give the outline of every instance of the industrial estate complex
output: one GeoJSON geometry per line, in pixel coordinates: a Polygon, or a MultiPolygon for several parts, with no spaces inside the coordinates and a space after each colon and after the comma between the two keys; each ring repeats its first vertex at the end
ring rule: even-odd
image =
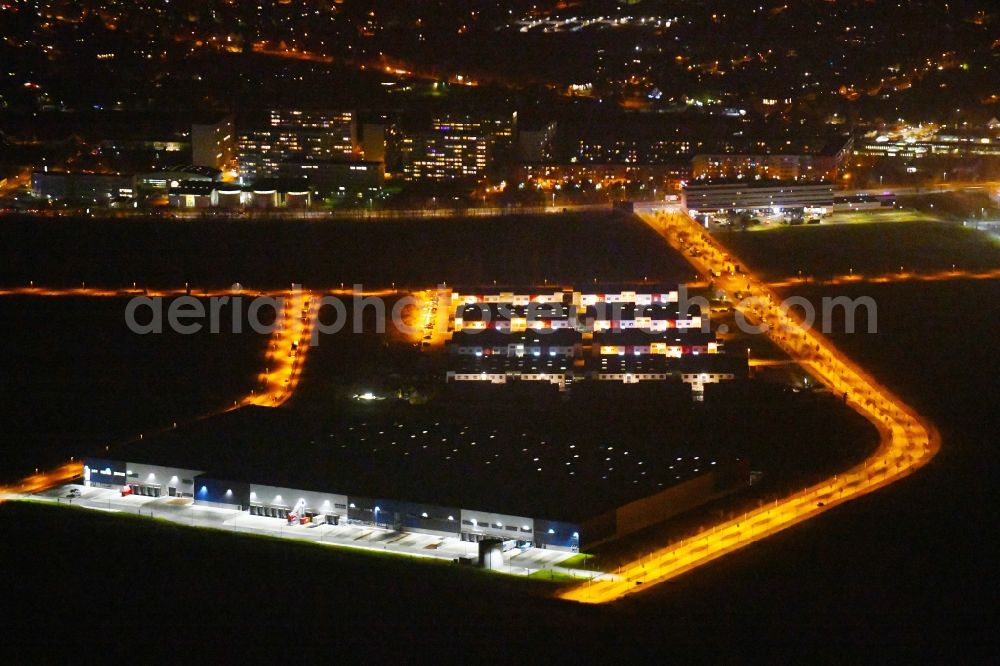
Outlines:
{"type": "Polygon", "coordinates": [[[578,549],[581,537],[578,525],[523,516],[397,500],[341,494],[333,491],[295,489],[224,479],[202,471],[130,462],[86,458],[84,462],[84,485],[120,490],[124,493],[153,497],[176,497],[193,499],[195,504],[239,509],[253,515],[274,518],[293,525],[350,523],[389,529],[455,537],[470,541],[480,541],[491,536],[514,541],[518,546],[536,544],[540,547],[578,549]]]}
{"type": "MultiPolygon", "coordinates": [[[[235,509],[248,515],[273,518],[277,524],[295,526],[347,524],[447,537],[474,542],[494,538],[509,542],[507,548],[547,548],[573,551],[632,533],[746,486],[749,470],[734,460],[724,465],[706,459],[699,469],[697,460],[675,462],[679,479],[662,490],[573,521],[530,515],[514,515],[502,511],[503,507],[472,507],[452,506],[373,495],[347,494],[315,483],[307,488],[292,488],[266,483],[266,473],[260,473],[261,482],[229,478],[210,472],[149,463],[87,457],[83,462],[83,485],[166,501],[188,499],[198,506],[235,509]]],[[[565,514],[582,515],[571,506],[567,506],[565,514]]],[[[435,494],[434,484],[427,484],[427,494],[435,494]]]]}
{"type": "Polygon", "coordinates": [[[191,628],[213,641],[221,623],[348,656],[345,639],[416,652],[432,636],[477,660],[537,658],[560,638],[613,651],[610,663],[629,662],[628,647],[683,660],[682,641],[708,646],[716,663],[771,655],[766,638],[784,645],[815,641],[825,649],[892,645],[900,662],[952,623],[932,661],[977,647],[976,624],[996,643],[983,572],[991,567],[976,518],[989,503],[993,351],[960,338],[994,338],[1000,255],[1000,11],[984,0],[865,2],[571,0],[484,2],[2,0],[0,4],[0,304],[10,316],[0,430],[0,521],[12,536],[0,562],[13,626],[0,641],[25,641],[34,664],[40,639],[82,624],[91,636],[129,636],[132,624],[191,628]],[[558,601],[605,604],[675,579],[742,548],[731,564],[604,612],[558,601]],[[859,502],[764,549],[746,547],[876,491],[887,499],[859,502]],[[477,565],[540,582],[462,572],[477,565]],[[410,559],[355,556],[345,549],[367,549],[410,559]],[[943,438],[954,446],[932,464],[943,438]],[[416,570],[413,561],[455,564],[416,570]]]}
{"type": "MultiPolygon", "coordinates": [[[[628,534],[741,488],[749,482],[749,467],[731,451],[709,451],[663,443],[659,434],[626,446],[609,442],[593,447],[583,445],[585,438],[541,427],[518,433],[480,427],[452,416],[387,418],[376,415],[337,421],[308,442],[296,442],[275,425],[280,411],[250,407],[151,438],[132,459],[84,458],[83,485],[117,490],[121,493],[239,510],[289,525],[350,524],[469,540],[499,539],[507,546],[574,550],[628,534]],[[261,445],[271,429],[290,443],[276,447],[261,445]],[[426,482],[426,471],[450,469],[454,476],[426,482]],[[221,437],[229,443],[222,452],[211,445],[221,437]],[[237,464],[231,454],[234,446],[244,452],[237,464]],[[596,483],[605,489],[599,497],[591,495],[596,483]],[[366,469],[378,459],[376,474],[366,469]]],[[[658,383],[664,405],[703,400],[706,385],[747,378],[747,356],[726,354],[696,300],[688,306],[683,288],[650,286],[585,292],[569,288],[538,292],[502,289],[447,292],[447,369],[442,376],[457,400],[475,385],[492,385],[493,401],[502,404],[517,385],[593,401],[602,387],[658,383]]]]}

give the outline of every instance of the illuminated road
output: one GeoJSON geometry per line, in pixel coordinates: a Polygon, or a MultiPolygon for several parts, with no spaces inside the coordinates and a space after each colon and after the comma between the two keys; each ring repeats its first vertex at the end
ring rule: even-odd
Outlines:
{"type": "Polygon", "coordinates": [[[844,192],[845,195],[874,194],[915,195],[961,191],[995,190],[1000,192],[1000,181],[991,180],[974,182],[970,181],[941,182],[933,184],[920,186],[893,186],[889,185],[871,188],[852,189],[844,192]]]}
{"type": "Polygon", "coordinates": [[[619,572],[621,578],[577,585],[560,595],[564,599],[590,603],[605,603],[675,577],[761,539],[813,517],[837,505],[890,484],[926,464],[939,448],[939,437],[934,427],[850,360],[817,331],[804,328],[796,317],[782,308],[779,296],[751,275],[725,273],[726,265],[746,264],[730,256],[721,245],[684,213],[644,209],[637,211],[645,222],[658,231],[676,250],[684,249],[677,233],[686,232],[688,245],[702,250],[701,256],[688,258],[704,275],[720,274],[715,285],[737,303],[736,292],[750,295],[756,303],[741,305],[739,310],[749,321],[766,323],[768,336],[794,359],[809,366],[814,376],[875,425],[881,434],[878,451],[858,466],[787,497],[720,524],[623,566],[619,572]]]}
{"type": "Polygon", "coordinates": [[[901,270],[900,272],[879,274],[869,276],[855,273],[817,280],[809,278],[792,278],[784,280],[768,282],[768,286],[774,288],[788,287],[806,284],[822,286],[831,286],[860,283],[935,282],[933,281],[964,280],[1000,279],[1000,269],[978,271],[956,270],[929,272],[925,273],[901,270]]]}
{"type": "Polygon", "coordinates": [[[259,388],[244,400],[244,404],[272,407],[281,406],[291,397],[297,387],[310,345],[310,340],[318,309],[318,300],[300,289],[294,289],[284,296],[284,305],[279,326],[272,332],[265,357],[265,370],[259,377],[259,388]]]}
{"type": "Polygon", "coordinates": [[[521,206],[484,206],[450,207],[443,204],[439,206],[422,208],[392,209],[367,209],[363,208],[339,210],[280,209],[235,209],[223,211],[219,209],[145,209],[45,208],[0,210],[0,216],[21,217],[26,216],[56,218],[77,218],[83,223],[95,219],[146,219],[199,221],[207,218],[216,219],[293,220],[325,222],[340,220],[362,220],[366,221],[469,217],[490,217],[520,215],[538,215],[559,214],[566,212],[611,211],[611,203],[598,203],[521,206]]]}
{"type": "MultiPolygon", "coordinates": [[[[983,280],[1000,279],[1000,269],[976,270],[952,270],[925,272],[906,270],[891,273],[871,274],[853,273],[818,279],[811,277],[792,277],[767,281],[767,286],[771,288],[785,288],[804,285],[831,286],[871,283],[880,284],[914,282],[934,282],[956,280],[983,280]]],[[[0,296],[73,297],[125,297],[142,296],[172,298],[187,295],[198,297],[233,296],[232,288],[218,289],[171,288],[159,289],[86,287],[84,283],[79,287],[0,287],[0,296]]],[[[317,293],[348,297],[356,293],[360,296],[390,296],[400,293],[397,289],[372,289],[355,292],[351,289],[341,288],[318,289],[317,293]]],[[[424,304],[437,292],[436,288],[413,286],[416,291],[414,295],[424,304]]],[[[242,292],[246,295],[281,296],[287,294],[287,290],[259,289],[242,292]]],[[[691,276],[696,278],[685,283],[688,289],[700,289],[708,286],[708,281],[698,276],[691,276]]],[[[718,267],[720,272],[728,265],[744,265],[739,259],[733,258],[718,267]]],[[[708,269],[698,264],[697,258],[689,258],[704,275],[709,275],[708,269]]],[[[527,286],[550,290],[554,286],[548,282],[527,286]]],[[[639,280],[621,284],[646,285],[646,281],[639,280]]],[[[476,285],[465,285],[469,289],[474,289],[476,285]]]]}
{"type": "Polygon", "coordinates": [[[401,79],[420,80],[434,82],[445,81],[453,85],[476,86],[482,83],[513,89],[522,88],[525,84],[544,85],[552,89],[561,89],[562,86],[543,80],[525,80],[523,76],[518,80],[495,73],[481,72],[475,77],[455,72],[444,72],[437,68],[423,69],[414,63],[380,53],[378,58],[361,59],[357,58],[335,58],[327,54],[310,51],[300,48],[282,48],[269,42],[258,42],[250,45],[254,53],[274,57],[326,64],[336,63],[362,71],[381,72],[401,79]]]}
{"type": "MultiPolygon", "coordinates": [[[[117,289],[97,287],[86,287],[86,283],[82,283],[80,287],[63,288],[57,287],[37,287],[33,286],[0,288],[0,296],[72,297],[128,297],[141,296],[170,298],[191,295],[197,297],[222,296],[230,296],[234,294],[233,288],[221,289],[200,289],[196,291],[188,288],[164,289],[145,289],[133,287],[117,289]]],[[[264,295],[282,295],[281,291],[258,291],[252,293],[264,295]]]]}
{"type": "Polygon", "coordinates": [[[0,186],[0,196],[5,196],[23,187],[27,187],[31,185],[31,169],[23,169],[15,175],[10,176],[6,179],[6,183],[0,186]]]}
{"type": "Polygon", "coordinates": [[[0,495],[29,494],[37,493],[50,487],[67,483],[72,480],[81,476],[83,471],[81,462],[69,462],[55,469],[33,474],[12,485],[0,486],[0,495]]]}
{"type": "MultiPolygon", "coordinates": [[[[0,296],[76,297],[125,297],[144,296],[169,298],[190,295],[197,298],[217,296],[232,296],[240,293],[251,298],[258,295],[269,296],[286,296],[289,292],[284,289],[270,289],[233,291],[233,288],[219,289],[168,288],[164,289],[121,288],[86,287],[85,283],[80,287],[63,288],[55,287],[37,287],[33,286],[0,288],[0,296]]],[[[364,290],[358,291],[341,287],[318,290],[322,294],[329,294],[339,296],[387,296],[398,293],[395,289],[364,290]]]]}
{"type": "Polygon", "coordinates": [[[781,359],[750,359],[748,362],[750,368],[761,367],[777,367],[793,365],[799,365],[797,361],[781,359]]]}

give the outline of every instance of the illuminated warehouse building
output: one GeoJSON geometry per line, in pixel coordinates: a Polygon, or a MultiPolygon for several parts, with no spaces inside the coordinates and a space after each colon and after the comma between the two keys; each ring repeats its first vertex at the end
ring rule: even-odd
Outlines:
{"type": "Polygon", "coordinates": [[[84,486],[118,489],[124,494],[133,494],[155,498],[191,499],[197,505],[243,511],[249,516],[278,519],[294,525],[339,524],[366,525],[386,529],[458,538],[465,541],[479,541],[485,538],[515,539],[541,547],[571,550],[580,547],[579,525],[495,512],[317,490],[309,490],[236,480],[197,470],[127,461],[87,458],[84,462],[84,486]]]}
{"type": "MultiPolygon", "coordinates": [[[[292,411],[251,408],[236,410],[148,437],[141,448],[127,458],[84,457],[84,485],[135,496],[146,509],[167,510],[178,503],[201,506],[222,525],[284,530],[286,534],[330,525],[344,531],[381,529],[389,533],[418,533],[469,542],[499,537],[510,545],[573,550],[627,534],[745,486],[748,471],[724,446],[691,448],[665,430],[638,438],[611,435],[621,432],[615,424],[594,424],[598,431],[569,433],[559,428],[539,430],[530,422],[502,422],[460,415],[380,408],[340,415],[302,431],[302,416],[292,411]],[[230,446],[212,446],[223,436],[230,446]]],[[[670,391],[667,385],[648,382],[637,390],[653,389],[661,404],[671,400],[683,410],[687,397],[670,391]]],[[[604,383],[590,382],[595,394],[587,398],[588,387],[579,387],[577,398],[599,405],[604,383]]]]}

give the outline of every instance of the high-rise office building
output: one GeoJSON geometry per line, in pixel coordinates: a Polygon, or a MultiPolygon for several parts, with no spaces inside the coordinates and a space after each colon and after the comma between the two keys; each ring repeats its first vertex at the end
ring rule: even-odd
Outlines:
{"type": "Polygon", "coordinates": [[[479,117],[463,116],[439,117],[433,119],[429,130],[395,132],[392,137],[393,164],[400,176],[407,180],[446,180],[473,179],[482,177],[500,154],[510,148],[516,125],[516,113],[509,116],[479,117]]]}
{"type": "Polygon", "coordinates": [[[357,149],[354,112],[350,111],[312,111],[276,109],[270,112],[268,126],[243,132],[239,138],[239,160],[241,176],[246,180],[276,175],[280,162],[291,158],[325,160],[346,158],[357,154],[357,149]]]}

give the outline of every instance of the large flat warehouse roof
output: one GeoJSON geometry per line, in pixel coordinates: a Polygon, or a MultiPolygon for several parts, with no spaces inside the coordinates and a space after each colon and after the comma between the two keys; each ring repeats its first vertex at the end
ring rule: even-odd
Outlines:
{"type": "Polygon", "coordinates": [[[582,388],[584,404],[566,405],[553,389],[530,387],[548,394],[540,402],[537,395],[528,397],[522,410],[514,403],[501,410],[469,400],[467,411],[414,408],[392,398],[325,414],[289,409],[244,408],[173,429],[110,454],[135,462],[204,470],[213,477],[280,486],[534,516],[556,520],[581,521],[699,475],[734,457],[712,454],[683,434],[690,414],[690,397],[667,386],[582,388]],[[670,412],[670,403],[677,404],[677,415],[667,420],[608,419],[596,409],[607,397],[625,390],[636,400],[641,392],[670,412]]]}

